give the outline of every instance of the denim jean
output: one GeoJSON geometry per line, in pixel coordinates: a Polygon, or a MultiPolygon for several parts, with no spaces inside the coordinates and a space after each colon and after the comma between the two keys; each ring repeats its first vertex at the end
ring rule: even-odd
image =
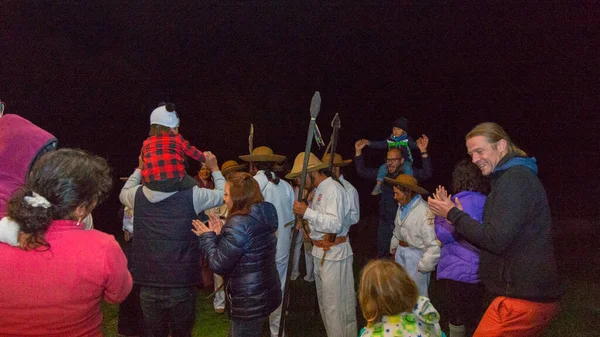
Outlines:
{"type": "Polygon", "coordinates": [[[228,337],[262,337],[262,332],[263,326],[269,317],[263,317],[252,320],[241,320],[231,319],[230,322],[229,332],[228,337]]]}
{"type": "Polygon", "coordinates": [[[140,289],[140,298],[144,319],[144,328],[145,336],[152,337],[167,337],[170,331],[172,337],[190,337],[193,328],[195,319],[196,287],[168,288],[150,287],[142,286],[140,289]]]}

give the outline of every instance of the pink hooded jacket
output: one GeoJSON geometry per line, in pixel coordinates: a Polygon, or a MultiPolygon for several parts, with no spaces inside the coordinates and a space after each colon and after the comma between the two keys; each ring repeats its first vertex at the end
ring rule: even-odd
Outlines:
{"type": "Polygon", "coordinates": [[[7,204],[14,192],[25,184],[25,179],[33,164],[40,154],[56,148],[57,143],[57,139],[51,134],[25,119],[17,115],[12,114],[8,114],[0,117],[0,218],[4,217],[7,212],[7,204]]]}

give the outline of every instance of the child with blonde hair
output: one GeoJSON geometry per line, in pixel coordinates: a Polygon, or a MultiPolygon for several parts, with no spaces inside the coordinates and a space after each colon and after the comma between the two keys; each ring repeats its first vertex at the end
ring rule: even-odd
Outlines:
{"type": "Polygon", "coordinates": [[[403,267],[391,260],[382,259],[369,262],[363,269],[359,289],[359,300],[364,318],[367,320],[367,326],[361,330],[359,337],[371,336],[376,337],[423,337],[444,336],[439,324],[440,316],[427,297],[419,296],[416,284],[410,277],[403,267]]]}

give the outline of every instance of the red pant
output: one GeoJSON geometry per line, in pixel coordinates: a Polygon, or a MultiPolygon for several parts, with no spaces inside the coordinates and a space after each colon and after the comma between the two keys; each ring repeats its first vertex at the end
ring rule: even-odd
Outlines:
{"type": "Polygon", "coordinates": [[[558,301],[549,303],[533,302],[520,299],[499,296],[494,299],[487,309],[473,337],[493,337],[497,336],[532,337],[541,336],[543,332],[558,312],[559,308],[558,301]]]}

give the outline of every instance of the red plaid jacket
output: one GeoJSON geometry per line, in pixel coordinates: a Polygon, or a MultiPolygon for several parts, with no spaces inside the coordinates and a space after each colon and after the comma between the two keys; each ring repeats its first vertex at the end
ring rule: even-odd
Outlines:
{"type": "Polygon", "coordinates": [[[151,136],[144,141],[142,149],[142,154],[143,166],[141,172],[143,182],[159,181],[174,178],[183,178],[186,174],[184,160],[186,155],[201,162],[205,160],[204,154],[195,147],[190,145],[180,134],[162,133],[161,135],[151,136]]]}

